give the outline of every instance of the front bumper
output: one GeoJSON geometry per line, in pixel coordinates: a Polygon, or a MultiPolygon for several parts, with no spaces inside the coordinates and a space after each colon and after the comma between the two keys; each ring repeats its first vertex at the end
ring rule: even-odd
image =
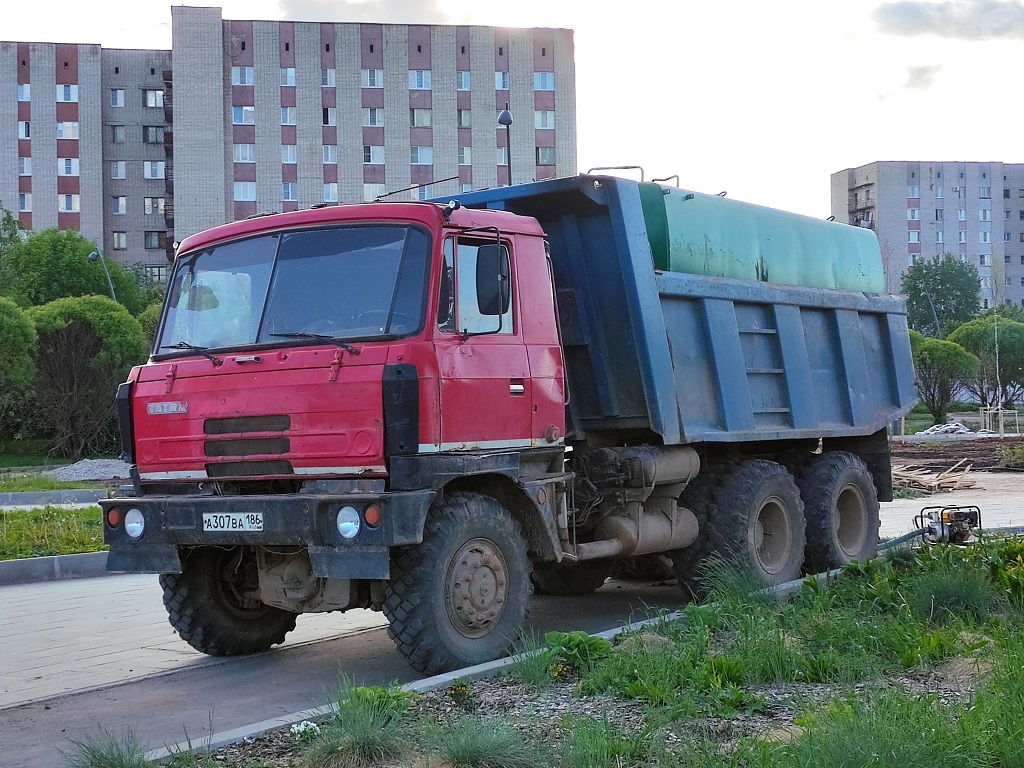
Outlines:
{"type": "Polygon", "coordinates": [[[355,579],[389,579],[389,547],[422,542],[424,520],[435,493],[429,489],[408,492],[358,493],[335,495],[294,494],[235,496],[149,496],[100,500],[104,522],[104,538],[109,546],[107,571],[143,573],[176,573],[181,571],[180,549],[201,546],[232,546],[305,547],[309,553],[314,575],[320,577],[355,579]],[[263,522],[263,531],[203,531],[203,514],[244,514],[261,513],[263,522]],[[354,506],[361,516],[371,504],[378,506],[382,512],[380,524],[371,527],[363,522],[356,537],[345,540],[336,528],[336,515],[343,506],[354,506]],[[128,509],[140,509],[145,521],[144,533],[137,539],[126,534],[124,525],[110,526],[107,513],[113,508],[121,510],[121,518],[128,509]]]}

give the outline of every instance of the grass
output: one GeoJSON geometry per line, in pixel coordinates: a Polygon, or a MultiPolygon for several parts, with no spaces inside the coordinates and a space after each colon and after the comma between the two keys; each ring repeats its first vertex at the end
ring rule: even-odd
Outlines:
{"type": "Polygon", "coordinates": [[[0,475],[0,493],[60,490],[68,489],[99,488],[105,487],[109,484],[103,482],[71,481],[62,481],[39,474],[6,474],[0,475]]]}
{"type": "Polygon", "coordinates": [[[42,508],[27,510],[0,510],[0,560],[104,551],[106,547],[103,538],[101,512],[95,506],[79,509],[67,509],[51,506],[42,508]]]}
{"type": "Polygon", "coordinates": [[[150,764],[145,758],[145,749],[133,731],[129,730],[122,733],[115,733],[101,728],[95,733],[89,735],[81,740],[73,740],[71,749],[64,753],[64,764],[66,768],[149,768],[150,764]]]}
{"type": "Polygon", "coordinates": [[[525,740],[521,734],[498,719],[467,715],[447,727],[435,726],[426,729],[426,751],[439,755],[446,765],[452,768],[532,768],[547,764],[542,746],[525,740]]]}

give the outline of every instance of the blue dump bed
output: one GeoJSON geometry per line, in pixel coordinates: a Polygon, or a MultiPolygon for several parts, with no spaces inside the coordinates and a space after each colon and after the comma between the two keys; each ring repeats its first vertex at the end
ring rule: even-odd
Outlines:
{"type": "Polygon", "coordinates": [[[570,395],[569,426],[577,435],[612,440],[645,436],[669,444],[871,435],[908,411],[917,400],[904,301],[895,297],[833,287],[836,275],[857,285],[876,283],[882,264],[872,234],[850,227],[675,189],[663,193],[677,208],[692,200],[715,215],[652,215],[652,186],[615,177],[579,176],[459,195],[460,203],[468,207],[503,209],[537,218],[549,237],[570,395]],[[751,267],[751,278],[721,277],[721,262],[674,257],[671,243],[701,243],[708,253],[728,251],[730,262],[751,267]],[[776,232],[786,230],[789,245],[759,242],[758,232],[776,232]],[[706,273],[658,270],[657,263],[706,273]],[[748,221],[742,238],[728,223],[748,221]],[[774,282],[781,274],[805,284],[774,282]],[[830,285],[814,284],[822,274],[830,285]],[[715,247],[725,237],[730,247],[715,247]]]}

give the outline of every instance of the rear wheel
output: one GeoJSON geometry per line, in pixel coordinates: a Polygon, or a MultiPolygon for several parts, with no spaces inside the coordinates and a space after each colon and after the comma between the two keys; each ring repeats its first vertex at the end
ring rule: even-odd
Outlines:
{"type": "Polygon", "coordinates": [[[561,596],[581,596],[593,593],[603,585],[612,572],[614,564],[611,560],[593,560],[570,565],[534,569],[531,577],[537,593],[561,596]]]}
{"type": "Polygon", "coordinates": [[[384,614],[389,621],[388,633],[400,651],[414,668],[428,675],[496,659],[506,653],[523,629],[531,590],[531,564],[527,555],[527,544],[520,526],[495,499],[474,493],[455,492],[434,505],[429,511],[422,543],[397,549],[392,553],[391,578],[385,590],[384,614]]]}
{"type": "Polygon", "coordinates": [[[687,485],[679,500],[680,506],[690,510],[696,517],[698,525],[697,538],[690,546],[667,553],[672,560],[672,574],[677,580],[680,588],[697,598],[703,598],[705,591],[701,583],[701,578],[706,559],[712,552],[708,534],[708,521],[713,513],[715,492],[725,476],[735,468],[735,462],[723,459],[705,463],[696,478],[687,485]]]}
{"type": "Polygon", "coordinates": [[[854,560],[865,560],[874,557],[877,552],[879,523],[879,505],[874,481],[864,461],[853,453],[835,451],[825,453],[803,468],[797,482],[804,502],[807,525],[807,536],[805,568],[812,573],[839,567],[854,560]]]}
{"type": "Polygon", "coordinates": [[[792,476],[783,466],[767,460],[749,460],[740,464],[724,478],[714,495],[714,511],[708,520],[708,539],[710,551],[751,571],[761,583],[768,586],[799,578],[804,557],[805,539],[805,524],[803,506],[797,486],[792,476]]]}
{"type": "Polygon", "coordinates": [[[267,605],[252,595],[258,594],[258,578],[254,551],[241,547],[200,547],[192,550],[182,557],[182,574],[161,574],[160,583],[163,589],[163,600],[170,622],[181,638],[198,651],[215,656],[245,655],[267,650],[273,645],[283,642],[287,633],[295,627],[297,614],[267,605]]]}

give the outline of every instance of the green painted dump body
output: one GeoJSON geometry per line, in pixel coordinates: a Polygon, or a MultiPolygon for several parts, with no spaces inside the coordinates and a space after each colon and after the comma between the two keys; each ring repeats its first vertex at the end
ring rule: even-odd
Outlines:
{"type": "Polygon", "coordinates": [[[639,185],[642,208],[656,268],[665,271],[822,288],[835,288],[860,292],[885,293],[884,276],[875,233],[800,215],[648,183],[639,185]]]}

